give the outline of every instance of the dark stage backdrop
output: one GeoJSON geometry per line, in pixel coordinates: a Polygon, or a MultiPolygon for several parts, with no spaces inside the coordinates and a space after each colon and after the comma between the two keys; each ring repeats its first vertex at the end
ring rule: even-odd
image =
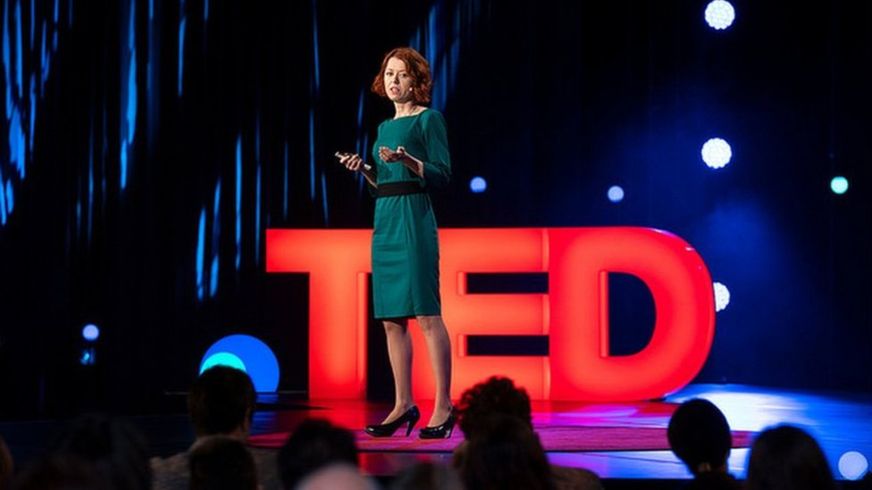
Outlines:
{"type": "MultiPolygon", "coordinates": [[[[369,152],[377,123],[392,114],[390,106],[367,90],[384,52],[398,45],[414,45],[431,61],[436,83],[433,105],[447,116],[454,168],[453,184],[433,197],[441,227],[644,225],[672,231],[697,247],[715,279],[730,288],[731,304],[717,315],[716,343],[698,381],[871,391],[867,360],[872,356],[872,287],[870,281],[870,113],[872,109],[872,3],[847,1],[800,3],[734,1],[738,19],[728,31],[713,31],[702,21],[706,1],[635,1],[629,2],[452,0],[397,2],[146,0],[3,0],[0,162],[0,415],[41,416],[100,406],[134,413],[165,409],[168,391],[185,390],[209,344],[229,333],[250,333],[269,343],[280,359],[280,390],[306,393],[306,277],[264,274],[264,230],[268,227],[370,227],[373,204],[361,181],[334,162],[334,150],[369,152]],[[734,159],[724,170],[709,170],[700,159],[701,144],[715,135],[731,142],[734,159]],[[94,366],[81,366],[81,327],[92,321],[102,328],[94,366]],[[837,197],[828,187],[835,174],[849,178],[849,192],[837,197]],[[622,185],[626,198],[614,205],[605,197],[609,186],[622,185]],[[472,194],[468,183],[475,175],[487,179],[487,192],[472,194]]],[[[615,276],[612,283],[613,352],[626,354],[644,346],[654,320],[650,297],[637,279],[615,276]]]]}

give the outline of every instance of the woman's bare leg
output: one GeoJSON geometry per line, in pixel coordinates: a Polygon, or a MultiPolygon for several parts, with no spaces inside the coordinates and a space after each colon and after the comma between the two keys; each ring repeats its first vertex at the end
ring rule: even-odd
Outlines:
{"type": "Polygon", "coordinates": [[[395,321],[383,321],[386,335],[388,353],[395,386],[395,404],[393,410],[385,419],[383,423],[389,423],[399,417],[413,405],[411,386],[412,345],[407,320],[397,320],[395,321]]]}
{"type": "Polygon", "coordinates": [[[451,367],[451,347],[447,329],[441,316],[418,316],[417,320],[425,337],[429,355],[436,382],[436,387],[434,411],[427,426],[437,426],[443,423],[448,418],[452,406],[450,398],[451,367]]]}

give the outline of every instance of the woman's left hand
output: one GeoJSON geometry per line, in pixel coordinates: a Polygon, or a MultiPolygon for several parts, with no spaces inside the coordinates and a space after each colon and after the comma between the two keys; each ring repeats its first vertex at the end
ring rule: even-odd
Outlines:
{"type": "Polygon", "coordinates": [[[387,147],[379,147],[379,155],[382,160],[388,163],[400,162],[404,165],[411,171],[420,177],[423,177],[424,165],[422,161],[411,155],[406,152],[404,146],[398,146],[396,152],[387,147]]]}
{"type": "Polygon", "coordinates": [[[379,155],[381,159],[387,163],[401,162],[406,159],[408,155],[405,151],[405,149],[403,146],[399,146],[396,151],[393,150],[388,147],[383,146],[379,148],[379,155]]]}

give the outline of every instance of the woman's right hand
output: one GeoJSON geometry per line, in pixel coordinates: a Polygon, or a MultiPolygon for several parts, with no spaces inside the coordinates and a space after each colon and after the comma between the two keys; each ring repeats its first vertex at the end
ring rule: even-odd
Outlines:
{"type": "Polygon", "coordinates": [[[335,155],[339,160],[340,164],[344,165],[348,170],[353,171],[359,171],[366,166],[363,160],[358,154],[344,153],[337,152],[335,155]]]}

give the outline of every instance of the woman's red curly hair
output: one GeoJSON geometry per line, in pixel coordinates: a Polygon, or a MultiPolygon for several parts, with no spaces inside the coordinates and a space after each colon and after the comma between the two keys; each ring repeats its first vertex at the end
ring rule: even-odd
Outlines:
{"type": "Polygon", "coordinates": [[[413,80],[413,101],[417,104],[428,104],[431,99],[432,80],[428,61],[418,52],[412,48],[408,47],[401,47],[393,49],[386,54],[382,62],[379,72],[374,79],[371,88],[373,92],[383,97],[387,97],[384,82],[384,75],[388,62],[392,58],[396,58],[402,60],[406,65],[407,71],[413,80]]]}

